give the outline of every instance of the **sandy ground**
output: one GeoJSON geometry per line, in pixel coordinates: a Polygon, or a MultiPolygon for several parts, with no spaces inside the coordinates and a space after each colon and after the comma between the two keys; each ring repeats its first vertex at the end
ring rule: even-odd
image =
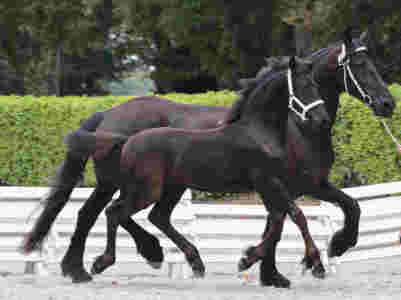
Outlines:
{"type": "Polygon", "coordinates": [[[98,300],[104,299],[111,300],[117,299],[154,300],[223,300],[294,299],[298,300],[303,299],[311,300],[315,299],[334,300],[362,299],[366,300],[401,299],[401,257],[342,264],[338,267],[337,272],[322,280],[315,279],[309,274],[302,276],[298,265],[280,264],[279,268],[292,282],[291,289],[281,289],[261,287],[252,278],[257,278],[257,266],[248,273],[251,280],[245,281],[239,278],[235,271],[235,266],[229,265],[215,265],[207,266],[209,271],[204,279],[193,279],[177,280],[169,279],[165,270],[153,271],[148,266],[140,265],[116,265],[102,275],[97,276],[93,282],[85,284],[72,284],[70,280],[62,277],[57,265],[51,266],[51,277],[41,277],[23,274],[23,266],[0,265],[0,299],[13,300],[17,299],[26,300],[67,300],[71,299],[98,300]]]}

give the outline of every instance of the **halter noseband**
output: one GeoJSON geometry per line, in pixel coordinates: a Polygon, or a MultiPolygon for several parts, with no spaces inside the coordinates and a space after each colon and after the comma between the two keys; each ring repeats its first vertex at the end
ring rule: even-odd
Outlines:
{"type": "Polygon", "coordinates": [[[307,105],[304,105],[294,94],[293,86],[292,81],[292,74],[291,69],[288,69],[287,76],[288,85],[289,97],[289,103],[288,107],[297,115],[301,118],[302,121],[305,121],[309,119],[306,116],[307,112],[317,106],[321,104],[324,104],[324,101],[320,99],[313,102],[307,105]],[[302,110],[302,112],[297,111],[295,107],[294,106],[294,101],[302,110]]]}
{"type": "MultiPolygon", "coordinates": [[[[346,55],[346,47],[344,43],[342,45],[341,52],[338,57],[338,66],[343,67],[344,73],[344,79],[345,91],[350,95],[347,82],[347,74],[348,74],[351,80],[359,92],[365,102],[370,106],[372,105],[372,98],[366,93],[364,91],[359,84],[351,70],[350,65],[350,54],[346,55]]],[[[355,50],[351,55],[362,51],[367,51],[367,48],[365,46],[361,46],[356,49],[355,50]]]]}

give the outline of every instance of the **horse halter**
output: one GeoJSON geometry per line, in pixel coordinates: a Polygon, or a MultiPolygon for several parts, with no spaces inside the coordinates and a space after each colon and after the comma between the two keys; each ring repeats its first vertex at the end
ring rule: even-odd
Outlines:
{"type": "Polygon", "coordinates": [[[350,56],[358,52],[365,51],[368,49],[364,46],[358,47],[355,51],[350,54],[346,55],[346,47],[344,43],[343,42],[341,52],[338,57],[338,65],[339,67],[343,67],[344,73],[344,79],[345,91],[350,95],[347,82],[347,74],[359,92],[366,104],[367,103],[370,107],[372,104],[372,98],[366,93],[364,91],[359,84],[351,70],[350,65],[350,56]]]}
{"type": "Polygon", "coordinates": [[[307,105],[304,105],[294,94],[292,79],[292,73],[291,69],[288,69],[287,76],[288,85],[289,97],[289,103],[288,107],[297,115],[301,118],[302,121],[305,121],[309,119],[306,116],[307,112],[309,111],[315,107],[321,104],[324,104],[324,101],[320,99],[313,102],[307,105]],[[295,108],[294,103],[295,103],[303,110],[300,112],[295,108]]]}

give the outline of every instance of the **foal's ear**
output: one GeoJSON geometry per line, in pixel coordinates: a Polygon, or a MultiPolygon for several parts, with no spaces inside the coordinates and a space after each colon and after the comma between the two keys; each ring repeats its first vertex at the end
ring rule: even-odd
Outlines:
{"type": "Polygon", "coordinates": [[[351,26],[349,26],[344,30],[343,35],[343,39],[345,44],[347,48],[351,48],[353,44],[352,43],[352,35],[353,27],[351,26]]]}
{"type": "Polygon", "coordinates": [[[271,70],[278,70],[282,68],[284,68],[289,65],[288,64],[289,59],[288,56],[272,56],[274,57],[265,58],[265,63],[266,61],[267,67],[271,67],[271,70]]]}
{"type": "Polygon", "coordinates": [[[352,46],[352,32],[353,28],[350,26],[348,26],[345,30],[343,34],[344,40],[345,46],[346,44],[346,48],[351,48],[352,46]]]}

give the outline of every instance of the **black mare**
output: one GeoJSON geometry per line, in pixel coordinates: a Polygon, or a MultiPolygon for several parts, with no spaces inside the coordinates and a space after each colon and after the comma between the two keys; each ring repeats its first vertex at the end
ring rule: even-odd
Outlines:
{"type": "MultiPolygon", "coordinates": [[[[146,128],[165,126],[188,128],[204,128],[217,126],[220,120],[224,119],[229,107],[210,107],[180,104],[154,97],[145,97],[129,101],[108,111],[96,113],[81,126],[81,130],[91,132],[95,131],[99,134],[103,131],[132,135],[146,128]]],[[[83,256],[86,238],[96,219],[117,189],[112,177],[107,175],[109,168],[113,168],[119,160],[119,151],[106,143],[103,151],[97,151],[94,161],[97,179],[97,185],[93,193],[80,210],[75,231],[61,265],[63,273],[72,277],[73,282],[90,281],[91,277],[83,268],[83,256]]],[[[84,170],[89,154],[84,152],[80,154],[67,152],[66,159],[60,166],[43,211],[22,245],[25,251],[29,252],[39,245],[47,234],[53,222],[68,200],[74,187],[84,170]]],[[[368,44],[368,37],[366,33],[359,38],[352,41],[349,35],[345,36],[344,43],[347,56],[343,61],[347,62],[358,84],[365,94],[370,95],[371,107],[377,116],[390,116],[395,105],[392,97],[375,68],[366,50],[355,51],[368,44]]],[[[358,230],[359,207],[356,201],[343,193],[329,182],[327,176],[334,158],[329,130],[323,134],[328,141],[325,157],[321,157],[320,161],[322,170],[321,189],[317,197],[323,200],[338,204],[344,212],[346,221],[343,229],[336,233],[330,247],[331,256],[340,255],[356,243],[356,234],[358,230]]],[[[309,57],[314,63],[314,78],[319,84],[319,91],[326,105],[332,121],[334,121],[339,103],[339,94],[345,90],[344,79],[344,65],[337,60],[342,50],[341,45],[334,45],[328,48],[322,49],[309,57]]],[[[135,222],[127,220],[127,224],[119,224],[133,235],[139,252],[155,267],[162,261],[163,255],[157,239],[144,233],[135,235],[142,230],[135,222]]],[[[261,262],[261,284],[275,284],[274,279],[277,272],[274,259],[275,250],[261,262]]],[[[298,143],[302,133],[296,133],[292,139],[298,152],[306,151],[313,153],[315,147],[319,148],[320,142],[312,143],[298,143]]],[[[364,100],[347,72],[346,76],[348,92],[359,99],[364,100]]],[[[302,165],[302,160],[296,160],[298,170],[302,165]]]]}
{"type": "MultiPolygon", "coordinates": [[[[310,235],[305,217],[287,191],[298,186],[297,181],[303,180],[311,186],[315,183],[299,178],[294,174],[291,163],[294,159],[294,154],[287,145],[288,137],[287,123],[289,111],[296,114],[293,124],[312,135],[326,129],[330,122],[324,103],[319,97],[318,88],[312,78],[312,64],[291,58],[288,71],[272,71],[252,81],[248,81],[238,100],[229,113],[232,117],[222,126],[215,129],[203,130],[195,130],[166,127],[148,129],[130,137],[121,150],[121,172],[119,178],[120,197],[106,210],[107,220],[107,244],[105,252],[95,260],[92,271],[99,274],[115,262],[115,244],[118,225],[132,219],[131,215],[155,203],[149,215],[149,220],[173,241],[184,254],[195,276],[204,276],[205,268],[197,248],[175,229],[170,222],[171,213],[187,187],[214,192],[233,192],[256,191],[261,197],[270,217],[271,225],[258,246],[248,248],[245,256],[239,261],[239,271],[246,270],[263,257],[277,241],[287,213],[300,230],[305,241],[305,258],[315,277],[324,278],[325,271],[320,258],[320,254],[310,235]],[[294,109],[295,102],[303,111],[294,109]]],[[[89,145],[96,144],[96,134],[83,134],[79,131],[74,131],[67,139],[67,144],[73,150],[76,144],[81,147],[81,140],[87,138],[89,145]]],[[[125,138],[111,133],[110,139],[120,141],[125,138]]],[[[87,147],[90,152],[95,150],[91,147],[87,147]]],[[[99,142],[104,143],[104,135],[99,142]]]]}

